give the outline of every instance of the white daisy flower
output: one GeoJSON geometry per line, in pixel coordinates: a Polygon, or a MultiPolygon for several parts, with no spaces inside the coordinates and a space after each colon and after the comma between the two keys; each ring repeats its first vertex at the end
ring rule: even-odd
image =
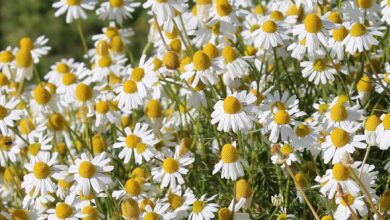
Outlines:
{"type": "Polygon", "coordinates": [[[379,41],[375,39],[375,36],[380,37],[384,34],[380,31],[381,29],[377,27],[368,27],[363,24],[359,22],[356,22],[350,25],[349,26],[349,34],[345,37],[346,38],[342,41],[346,48],[345,50],[349,53],[353,55],[357,52],[363,52],[364,50],[368,51],[371,47],[379,44],[379,41]]]}
{"type": "Polygon", "coordinates": [[[222,49],[222,56],[218,58],[220,69],[222,70],[223,74],[228,76],[230,79],[241,78],[246,75],[249,68],[249,64],[246,62],[252,60],[252,57],[248,56],[245,56],[241,57],[238,51],[231,46],[227,46],[222,49]]]}
{"type": "Polygon", "coordinates": [[[154,186],[149,183],[145,182],[145,180],[141,177],[137,177],[135,178],[131,178],[127,180],[124,186],[121,186],[122,189],[113,191],[112,196],[117,199],[122,199],[120,200],[131,198],[135,199],[146,198],[155,196],[158,191],[157,190],[154,186]]]}
{"type": "Polygon", "coordinates": [[[348,35],[348,31],[346,27],[343,25],[341,25],[335,28],[330,31],[331,35],[330,39],[329,37],[329,42],[328,44],[330,48],[330,53],[331,57],[335,57],[339,60],[343,60],[344,58],[344,50],[345,52],[344,44],[344,40],[347,36],[348,35]]]}
{"type": "Polygon", "coordinates": [[[111,101],[101,100],[96,100],[94,111],[89,113],[87,117],[91,117],[95,116],[95,127],[99,130],[106,130],[109,126],[110,125],[117,125],[117,127],[120,123],[120,112],[115,109],[112,105],[111,101]]]}
{"type": "Polygon", "coordinates": [[[275,47],[280,46],[284,46],[284,41],[288,39],[287,34],[286,36],[287,29],[283,26],[281,22],[277,22],[270,18],[269,19],[265,18],[264,17],[260,23],[260,28],[256,29],[258,30],[253,31],[253,35],[255,35],[254,44],[255,47],[259,47],[265,50],[268,50],[275,47]]]}
{"type": "Polygon", "coordinates": [[[186,187],[185,192],[180,185],[177,188],[173,190],[166,194],[166,198],[164,200],[168,205],[169,203],[169,207],[172,212],[176,214],[175,220],[176,219],[180,219],[184,218],[188,216],[191,209],[192,202],[195,198],[195,196],[192,191],[191,189],[187,188],[186,187]]]}
{"type": "Polygon", "coordinates": [[[175,151],[175,153],[169,150],[166,150],[162,159],[162,165],[159,167],[154,167],[152,170],[153,180],[161,183],[160,187],[163,188],[170,186],[173,190],[178,185],[184,184],[184,180],[182,176],[187,174],[189,172],[187,168],[185,168],[194,162],[194,158],[189,156],[179,157],[179,151],[175,151]]]}
{"type": "Polygon", "coordinates": [[[347,129],[350,127],[353,127],[358,124],[358,123],[362,118],[362,113],[363,111],[361,110],[359,105],[350,106],[350,104],[343,100],[338,100],[339,97],[336,97],[332,102],[326,114],[327,128],[328,129],[336,127],[347,129]]]}
{"type": "Polygon", "coordinates": [[[311,82],[314,82],[315,85],[321,84],[326,85],[335,80],[335,76],[337,73],[336,68],[335,70],[328,58],[316,58],[318,59],[313,59],[310,61],[304,61],[299,64],[303,68],[302,72],[302,76],[306,78],[311,82]]]}
{"type": "Polygon", "coordinates": [[[46,195],[55,191],[56,187],[54,183],[51,178],[59,179],[63,178],[66,173],[67,165],[55,165],[57,158],[58,153],[54,153],[51,157],[49,152],[38,154],[35,158],[31,158],[29,163],[26,163],[24,167],[31,172],[23,177],[23,181],[21,185],[27,193],[33,192],[32,198],[39,195],[42,196],[46,195]]]}
{"type": "Polygon", "coordinates": [[[364,143],[365,137],[364,135],[357,135],[355,134],[358,129],[360,129],[360,125],[355,127],[349,127],[348,129],[338,128],[334,128],[326,138],[325,141],[321,144],[321,148],[324,150],[323,153],[324,162],[327,163],[332,159],[332,164],[334,164],[342,161],[345,153],[353,154],[355,152],[355,148],[364,149],[368,146],[364,143]]]}
{"type": "Polygon", "coordinates": [[[360,161],[355,161],[353,165],[354,171],[359,177],[362,183],[367,190],[370,194],[372,198],[377,199],[378,197],[376,194],[376,190],[378,185],[377,182],[379,172],[376,170],[374,165],[367,164],[367,163],[362,166],[362,162],[360,161]]]}
{"type": "Polygon", "coordinates": [[[60,82],[62,79],[63,74],[70,72],[73,72],[77,70],[79,63],[75,62],[75,60],[71,58],[72,59],[62,59],[50,67],[51,69],[44,77],[44,79],[51,83],[55,84],[56,86],[60,85],[60,82]]]}
{"type": "Polygon", "coordinates": [[[328,169],[325,174],[319,181],[321,185],[321,187],[320,192],[325,195],[330,199],[334,198],[333,197],[336,193],[339,187],[341,187],[341,190],[345,193],[349,193],[352,195],[357,195],[357,194],[360,190],[359,186],[358,185],[351,177],[351,169],[345,165],[341,163],[337,163],[335,164],[334,164],[332,169],[328,169]]]}
{"type": "Polygon", "coordinates": [[[11,48],[7,48],[7,49],[0,52],[0,71],[3,72],[8,79],[11,78],[12,69],[14,68],[14,64],[13,61],[15,60],[15,56],[11,48]]]}
{"type": "Polygon", "coordinates": [[[319,147],[317,142],[320,137],[318,133],[319,128],[317,126],[317,121],[311,118],[307,118],[304,122],[297,123],[295,126],[294,131],[295,135],[293,138],[291,143],[294,148],[301,152],[305,149],[308,149],[312,154],[316,155],[318,152],[317,147],[319,147]]]}
{"type": "Polygon", "coordinates": [[[28,153],[30,157],[30,158],[34,158],[38,157],[39,154],[43,152],[46,153],[50,152],[53,146],[51,145],[52,137],[48,135],[43,133],[44,132],[40,132],[38,133],[33,135],[29,135],[28,138],[29,145],[28,148],[28,153]]]}
{"type": "Polygon", "coordinates": [[[192,204],[192,210],[188,218],[190,220],[209,220],[214,219],[215,215],[215,213],[217,213],[219,205],[215,203],[212,203],[212,199],[213,200],[218,196],[216,195],[215,195],[209,198],[206,198],[206,195],[202,195],[201,198],[197,199],[193,199],[192,204]]]}
{"type": "Polygon", "coordinates": [[[111,159],[106,157],[106,153],[104,152],[93,158],[84,153],[81,154],[81,157],[75,160],[75,164],[71,165],[68,172],[74,175],[75,183],[74,189],[76,193],[81,193],[84,195],[89,195],[91,191],[91,185],[93,190],[97,193],[99,193],[109,187],[112,182],[111,176],[109,178],[108,172],[112,171],[115,167],[107,165],[110,163],[111,159]]]}
{"type": "Polygon", "coordinates": [[[139,87],[137,86],[137,82],[131,79],[124,81],[124,83],[116,88],[115,91],[118,95],[116,96],[114,100],[118,101],[118,108],[123,111],[130,111],[137,108],[142,105],[143,105],[144,101],[144,99],[147,95],[147,90],[143,87],[139,87]]]}
{"type": "Polygon", "coordinates": [[[244,203],[245,205],[245,200],[240,200],[236,201],[232,200],[228,207],[224,207],[219,209],[218,214],[218,219],[226,219],[245,220],[249,220],[251,219],[249,214],[247,213],[242,213],[238,211],[243,207],[244,203]]]}
{"type": "Polygon", "coordinates": [[[124,164],[128,164],[133,154],[134,154],[136,164],[142,164],[143,161],[150,161],[155,155],[154,151],[152,147],[159,142],[155,138],[152,130],[148,130],[148,125],[141,123],[137,123],[133,131],[128,127],[125,128],[125,132],[126,136],[121,136],[118,138],[118,142],[113,145],[113,148],[123,148],[118,155],[119,159],[124,159],[124,164]]]}
{"type": "Polygon", "coordinates": [[[379,124],[376,129],[376,140],[378,144],[378,147],[382,150],[387,150],[390,146],[390,113],[386,113],[388,114],[381,114],[383,115],[379,118],[383,121],[379,124]]]}
{"type": "Polygon", "coordinates": [[[356,197],[350,194],[344,194],[346,195],[341,195],[337,196],[336,200],[336,204],[338,205],[336,210],[333,214],[336,219],[345,220],[350,219],[348,218],[351,216],[351,212],[350,208],[356,214],[361,214],[359,215],[364,216],[367,214],[367,210],[363,197],[356,197]]]}
{"type": "Polygon", "coordinates": [[[102,30],[103,33],[101,34],[97,34],[92,36],[92,40],[96,43],[94,45],[96,46],[99,41],[102,40],[106,41],[108,44],[113,37],[118,36],[119,36],[123,43],[124,42],[126,44],[130,43],[129,38],[128,40],[129,37],[134,35],[134,31],[130,28],[118,28],[115,22],[110,22],[108,27],[104,27],[102,30]]]}
{"type": "Polygon", "coordinates": [[[132,0],[109,0],[109,1],[102,3],[100,7],[96,12],[99,17],[103,20],[113,20],[120,24],[122,24],[124,19],[128,18],[132,18],[131,12],[132,13],[134,12],[136,7],[140,6],[142,4],[139,2],[135,2],[132,0]]]}
{"type": "Polygon", "coordinates": [[[306,16],[303,24],[300,24],[294,27],[293,34],[298,36],[299,41],[306,39],[306,45],[309,52],[313,52],[318,49],[321,45],[326,46],[327,44],[327,34],[328,36],[327,30],[333,28],[334,24],[329,21],[324,17],[319,17],[318,15],[311,13],[306,16]]]}
{"type": "Polygon", "coordinates": [[[277,153],[271,156],[272,163],[275,164],[281,164],[282,169],[283,168],[285,167],[284,163],[285,161],[288,166],[291,166],[293,162],[300,162],[299,158],[297,158],[294,152],[294,149],[290,144],[286,143],[280,147],[280,153],[281,154],[277,153]]]}
{"type": "Polygon", "coordinates": [[[150,7],[152,12],[156,15],[159,21],[162,21],[161,23],[168,20],[173,18],[175,15],[175,9],[179,12],[183,12],[183,8],[181,4],[176,0],[166,0],[162,1],[158,0],[147,0],[142,6],[146,9],[150,7]]]}
{"type": "Polygon", "coordinates": [[[153,65],[154,60],[152,58],[146,59],[146,55],[142,55],[140,59],[138,67],[132,68],[130,68],[126,71],[130,73],[130,79],[136,82],[137,86],[140,90],[143,90],[148,91],[158,80],[157,74],[154,71],[154,63],[153,65]]]}
{"type": "Polygon", "coordinates": [[[238,26],[240,26],[240,20],[239,22],[238,12],[234,5],[230,5],[232,4],[227,0],[217,0],[212,8],[210,12],[210,20],[207,24],[212,26],[218,23],[219,25],[219,31],[224,35],[228,36],[232,34],[234,35],[235,32],[238,26]]]}
{"type": "Polygon", "coordinates": [[[19,42],[19,47],[22,48],[30,50],[34,63],[38,63],[40,58],[41,57],[48,54],[48,53],[51,49],[51,47],[49,46],[44,46],[47,44],[48,40],[48,39],[46,36],[42,35],[43,36],[39,36],[34,42],[31,38],[27,37],[22,38],[19,42]]]}
{"type": "Polygon", "coordinates": [[[376,139],[376,130],[381,121],[378,116],[374,115],[370,115],[372,116],[367,117],[364,124],[364,131],[365,139],[366,143],[370,146],[377,146],[378,143],[376,139]]]}
{"type": "Polygon", "coordinates": [[[256,111],[256,107],[254,103],[257,99],[252,93],[248,93],[245,91],[238,93],[234,93],[223,100],[219,100],[214,106],[214,110],[211,115],[212,118],[211,123],[214,124],[218,124],[218,130],[221,131],[228,132],[231,130],[236,133],[240,131],[244,132],[252,128],[254,119],[254,112],[256,111]]]}
{"type": "Polygon", "coordinates": [[[26,48],[20,48],[16,54],[15,59],[16,74],[15,79],[16,82],[20,82],[24,80],[25,79],[29,80],[32,78],[33,72],[33,60],[32,55],[30,50],[26,48]]]}
{"type": "Polygon", "coordinates": [[[66,197],[64,202],[58,202],[55,207],[56,208],[48,209],[47,212],[48,216],[47,217],[48,220],[78,220],[85,217],[86,215],[81,213],[81,210],[76,208],[76,204],[78,204],[79,200],[75,198],[75,194],[72,194],[66,197]]]}
{"type": "Polygon", "coordinates": [[[142,215],[142,219],[152,219],[169,220],[175,218],[175,213],[171,212],[168,211],[169,207],[169,204],[164,204],[159,201],[157,201],[157,202],[153,208],[149,205],[148,204],[145,208],[145,212],[142,215]]]}
{"type": "Polygon", "coordinates": [[[93,10],[95,6],[96,2],[95,0],[61,0],[52,4],[53,7],[58,9],[55,13],[56,18],[57,17],[61,15],[66,13],[66,23],[70,23],[74,20],[82,19],[86,19],[88,17],[87,16],[84,10],[93,10]]]}
{"type": "Polygon", "coordinates": [[[14,127],[16,121],[20,120],[23,114],[23,110],[19,110],[15,107],[19,104],[19,100],[15,98],[11,98],[8,102],[6,99],[6,96],[2,95],[0,97],[0,130],[2,134],[4,134],[8,133],[8,127],[14,127]]]}
{"type": "Polygon", "coordinates": [[[236,146],[236,143],[231,144],[224,144],[221,150],[221,160],[214,166],[213,175],[220,171],[222,168],[221,177],[221,178],[226,179],[230,179],[234,181],[238,179],[237,178],[245,175],[244,171],[243,166],[247,166],[247,163],[240,157],[240,153],[236,146]]]}
{"type": "Polygon", "coordinates": [[[98,56],[95,63],[96,64],[94,69],[93,70],[92,81],[95,82],[103,83],[104,82],[108,82],[108,78],[109,74],[121,75],[120,74],[124,67],[123,66],[127,60],[128,59],[124,56],[112,57],[111,55],[107,54],[106,55],[98,56]]]}

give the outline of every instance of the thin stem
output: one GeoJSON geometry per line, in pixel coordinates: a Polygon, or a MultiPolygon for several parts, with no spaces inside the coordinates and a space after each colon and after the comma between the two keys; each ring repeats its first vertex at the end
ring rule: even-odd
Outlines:
{"type": "Polygon", "coordinates": [[[84,34],[82,28],[81,21],[79,18],[77,21],[77,26],[79,34],[82,44],[84,51],[85,55],[86,54],[88,53],[88,49],[84,34]]]}
{"type": "Polygon", "coordinates": [[[359,177],[360,179],[363,171],[363,169],[368,158],[369,153],[370,151],[371,145],[367,145],[369,146],[367,147],[365,155],[362,163],[361,166],[359,174],[359,177]]]}

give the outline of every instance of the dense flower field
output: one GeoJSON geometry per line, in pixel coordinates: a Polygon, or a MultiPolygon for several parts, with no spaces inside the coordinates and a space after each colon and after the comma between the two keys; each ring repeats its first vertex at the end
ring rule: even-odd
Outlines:
{"type": "Polygon", "coordinates": [[[36,68],[40,61],[50,56],[50,42],[46,36],[19,39],[19,44],[0,49],[0,219],[22,220],[33,219],[66,220],[124,219],[129,220],[187,219],[196,220],[297,219],[336,220],[351,219],[390,219],[390,104],[390,29],[390,0],[358,0],[143,0],[56,0],[52,5],[56,17],[78,27],[80,42],[78,49],[85,53],[81,60],[65,57],[44,70],[36,68]],[[150,17],[147,42],[140,57],[133,57],[132,39],[137,33],[125,23],[137,9],[150,17]],[[83,22],[89,16],[98,16],[104,26],[100,33],[84,33],[83,22]]]}

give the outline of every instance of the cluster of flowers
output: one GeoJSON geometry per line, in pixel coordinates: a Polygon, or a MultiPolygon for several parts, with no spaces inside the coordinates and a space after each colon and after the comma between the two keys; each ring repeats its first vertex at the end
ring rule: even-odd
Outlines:
{"type": "MultiPolygon", "coordinates": [[[[239,220],[260,218],[254,207],[260,197],[254,196],[257,183],[253,177],[257,171],[257,150],[266,145],[273,165],[282,170],[281,176],[293,179],[299,201],[306,204],[314,219],[358,219],[368,216],[378,219],[390,218],[390,192],[387,184],[378,182],[378,175],[388,175],[390,160],[370,163],[370,151],[381,151],[383,155],[389,155],[390,139],[389,87],[390,81],[389,44],[390,1],[360,0],[335,1],[289,0],[252,1],[248,0],[148,0],[143,3],[131,0],[65,0],[53,3],[56,17],[66,14],[66,23],[87,19],[86,10],[95,10],[100,19],[111,21],[101,34],[93,35],[93,48],[88,51],[87,44],[83,63],[72,58],[59,60],[43,78],[35,66],[50,50],[47,37],[42,36],[34,40],[27,37],[20,39],[18,47],[9,47],[0,52],[0,168],[0,219],[128,219],[194,219],[234,219],[239,220]],[[134,12],[143,8],[151,16],[148,42],[138,63],[130,63],[128,56],[133,30],[122,25],[134,12]],[[189,178],[193,169],[195,176],[217,178],[222,182],[233,181],[231,192],[208,192],[203,195],[197,186],[208,179],[189,178]],[[309,161],[322,165],[322,171],[310,175],[301,169],[309,161]],[[315,208],[318,197],[334,204],[325,211],[315,208]],[[306,195],[309,190],[317,196],[306,195]],[[29,83],[34,78],[38,84],[29,83]]],[[[292,219],[300,213],[290,210],[281,193],[272,198],[277,219],[292,219]]]]}

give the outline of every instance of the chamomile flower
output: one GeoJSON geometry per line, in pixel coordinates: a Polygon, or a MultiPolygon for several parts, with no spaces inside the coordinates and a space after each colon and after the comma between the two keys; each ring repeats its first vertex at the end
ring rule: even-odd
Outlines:
{"type": "Polygon", "coordinates": [[[254,115],[256,108],[253,104],[257,99],[252,93],[247,93],[246,90],[238,93],[234,93],[223,100],[218,101],[214,106],[214,110],[210,117],[212,117],[211,124],[218,124],[217,130],[227,132],[231,130],[236,133],[240,131],[246,131],[253,127],[254,115]]]}
{"type": "Polygon", "coordinates": [[[334,216],[336,219],[345,220],[349,219],[351,215],[351,209],[355,214],[358,213],[363,216],[367,215],[367,210],[364,200],[363,202],[363,197],[356,197],[350,194],[347,194],[343,195],[339,195],[336,199],[336,204],[338,204],[338,206],[335,212],[334,211],[334,216]]]}
{"type": "Polygon", "coordinates": [[[287,30],[280,22],[277,22],[271,19],[263,19],[262,23],[261,21],[260,27],[252,33],[256,36],[254,40],[254,46],[257,47],[263,48],[264,50],[268,50],[275,47],[280,46],[284,46],[284,41],[288,39],[287,35],[285,34],[287,30]]]}
{"type": "Polygon", "coordinates": [[[134,12],[136,7],[140,6],[141,2],[135,2],[132,0],[109,0],[109,1],[102,3],[100,7],[96,12],[99,17],[103,20],[115,20],[117,23],[122,24],[123,20],[127,18],[132,18],[131,12],[132,13],[134,12]]]}
{"type": "Polygon", "coordinates": [[[115,91],[118,95],[116,96],[114,100],[118,101],[118,108],[126,111],[130,111],[136,108],[141,105],[143,105],[144,101],[143,99],[147,96],[147,92],[145,88],[143,87],[139,87],[137,86],[137,82],[131,79],[124,81],[124,83],[120,86],[115,89],[115,91]]]}
{"type": "Polygon", "coordinates": [[[32,78],[33,68],[33,60],[30,49],[24,48],[20,48],[22,49],[19,49],[15,56],[15,60],[16,74],[15,79],[18,83],[19,82],[25,79],[29,79],[28,80],[32,78]]]}
{"type": "Polygon", "coordinates": [[[95,47],[101,39],[107,42],[108,44],[115,36],[119,36],[123,43],[127,44],[130,42],[128,38],[133,35],[134,35],[134,31],[130,28],[118,28],[115,22],[111,22],[110,21],[109,26],[103,28],[102,31],[103,33],[92,36],[92,40],[95,41],[95,47]]]}
{"type": "Polygon", "coordinates": [[[333,127],[337,127],[345,129],[348,129],[351,125],[352,127],[358,123],[358,121],[362,119],[362,110],[361,110],[359,105],[350,106],[348,103],[338,100],[337,96],[332,102],[326,114],[327,128],[328,129],[333,127]]]}
{"type": "Polygon", "coordinates": [[[331,200],[336,193],[340,186],[344,193],[349,193],[352,195],[357,195],[357,194],[360,190],[360,189],[357,183],[353,180],[351,176],[352,174],[349,172],[353,171],[346,165],[342,163],[338,163],[334,164],[332,169],[328,169],[325,174],[319,181],[321,185],[321,187],[320,192],[326,195],[331,200]]]}
{"type": "Polygon", "coordinates": [[[386,113],[388,114],[381,114],[383,115],[379,118],[383,121],[379,124],[376,129],[376,140],[378,144],[378,147],[382,150],[387,150],[390,146],[390,113],[386,113]]]}
{"type": "Polygon", "coordinates": [[[167,194],[166,195],[166,199],[165,197],[164,201],[166,200],[167,204],[169,204],[169,209],[176,215],[175,219],[179,219],[187,217],[191,208],[192,202],[195,198],[195,196],[192,191],[192,190],[188,188],[184,190],[180,187],[176,187],[178,188],[174,189],[167,194]]]}
{"type": "Polygon", "coordinates": [[[155,188],[149,183],[145,182],[145,180],[141,177],[137,177],[135,178],[131,178],[127,180],[121,190],[114,190],[112,194],[113,197],[117,199],[138,198],[142,198],[155,196],[155,188]]]}
{"type": "Polygon", "coordinates": [[[245,220],[249,220],[250,218],[249,214],[247,213],[242,213],[238,211],[244,206],[245,201],[243,200],[236,201],[232,200],[228,207],[224,207],[219,209],[218,214],[218,220],[230,219],[245,220]]]}
{"type": "Polygon", "coordinates": [[[214,218],[216,212],[217,214],[218,210],[219,205],[215,203],[211,203],[213,202],[211,201],[215,199],[217,195],[207,198],[206,195],[202,195],[199,199],[195,198],[192,202],[192,210],[188,218],[190,220],[210,220],[214,218]]]}
{"type": "Polygon", "coordinates": [[[219,25],[219,30],[223,35],[228,34],[233,34],[236,30],[240,23],[238,19],[237,10],[234,5],[231,4],[229,0],[217,0],[214,5],[210,12],[211,18],[208,24],[212,26],[218,23],[220,26],[219,25]]]}
{"type": "Polygon", "coordinates": [[[317,123],[314,119],[310,118],[309,118],[304,121],[305,122],[300,122],[295,125],[294,131],[295,135],[292,139],[292,143],[291,141],[292,146],[299,151],[304,151],[302,150],[307,149],[313,153],[314,154],[318,153],[317,147],[318,147],[317,141],[319,137],[317,123]]]}
{"type": "Polygon", "coordinates": [[[118,138],[118,142],[113,145],[114,148],[123,148],[118,156],[120,159],[124,159],[124,164],[128,164],[134,153],[135,161],[138,164],[142,164],[143,161],[150,161],[154,156],[154,152],[152,147],[159,142],[155,138],[152,130],[148,130],[148,125],[141,123],[137,123],[133,131],[128,127],[125,128],[125,132],[126,136],[122,136],[118,138]]]}
{"type": "Polygon", "coordinates": [[[93,74],[92,78],[93,82],[108,82],[108,78],[109,74],[121,75],[120,74],[123,69],[123,66],[126,61],[126,59],[124,56],[120,56],[115,58],[108,54],[103,54],[105,55],[99,56],[96,59],[96,64],[94,69],[93,70],[93,74]]]}
{"type": "Polygon", "coordinates": [[[88,114],[89,117],[95,116],[96,117],[95,122],[95,126],[96,128],[102,130],[106,130],[103,128],[107,128],[110,124],[115,125],[119,125],[120,119],[119,121],[120,116],[120,112],[116,110],[111,101],[101,100],[96,100],[94,111],[88,114]]]}
{"type": "Polygon", "coordinates": [[[83,195],[89,195],[91,191],[91,187],[97,193],[98,193],[106,189],[112,183],[112,179],[108,175],[107,173],[113,170],[115,167],[107,165],[110,163],[111,159],[106,157],[106,153],[104,152],[93,158],[89,157],[87,154],[83,153],[80,157],[75,160],[75,164],[71,165],[68,172],[74,175],[75,183],[74,190],[78,193],[83,193],[83,195]]]}
{"type": "Polygon", "coordinates": [[[31,38],[27,37],[22,38],[19,42],[19,47],[21,48],[30,50],[34,63],[38,63],[40,58],[43,56],[48,54],[48,53],[51,49],[52,48],[48,46],[44,46],[47,44],[48,40],[48,38],[43,35],[41,36],[39,36],[34,42],[31,38]]]}
{"type": "Polygon", "coordinates": [[[302,72],[302,76],[306,78],[311,82],[312,82],[316,85],[320,84],[326,85],[335,80],[335,75],[337,74],[336,70],[332,67],[330,62],[329,59],[325,58],[316,58],[318,59],[313,59],[310,61],[305,61],[301,62],[300,66],[303,68],[302,72]]]}
{"type": "Polygon", "coordinates": [[[169,220],[174,218],[176,214],[168,211],[169,207],[169,205],[168,204],[164,204],[159,201],[158,200],[154,207],[149,206],[151,205],[146,205],[144,213],[142,215],[143,219],[152,219],[169,220]]]}
{"type": "Polygon", "coordinates": [[[15,121],[17,121],[22,118],[20,117],[23,115],[23,111],[21,110],[16,109],[17,104],[18,106],[19,100],[14,98],[13,98],[8,101],[7,102],[6,96],[2,95],[0,97],[0,130],[2,134],[4,134],[8,133],[8,127],[12,127],[15,125],[15,121]]]}
{"type": "Polygon", "coordinates": [[[130,79],[136,82],[137,86],[140,90],[144,90],[147,91],[158,81],[157,74],[154,73],[153,68],[154,70],[153,59],[151,58],[147,59],[145,55],[143,55],[140,60],[139,63],[138,67],[133,68],[129,68],[128,71],[130,74],[130,79]]]}
{"type": "Polygon", "coordinates": [[[15,56],[12,51],[11,48],[7,48],[6,50],[0,51],[0,71],[2,71],[9,79],[11,75],[11,70],[13,63],[14,59],[15,61],[15,56]]]}
{"type": "Polygon", "coordinates": [[[375,146],[377,145],[376,134],[376,130],[381,121],[378,116],[374,115],[370,115],[372,116],[367,117],[364,124],[364,131],[365,139],[366,143],[370,146],[375,146]]]}
{"type": "Polygon", "coordinates": [[[344,25],[340,25],[340,26],[335,28],[330,31],[331,35],[331,37],[329,38],[330,54],[332,57],[336,57],[337,59],[342,60],[344,57],[344,50],[345,52],[344,44],[344,40],[347,36],[348,35],[348,31],[344,25]]]}
{"type": "Polygon", "coordinates": [[[244,171],[243,166],[246,166],[248,164],[242,159],[241,159],[239,150],[237,148],[235,143],[231,144],[224,144],[221,150],[221,160],[214,166],[213,175],[218,172],[222,169],[221,173],[221,177],[226,179],[230,179],[234,181],[239,177],[240,177],[245,175],[244,171]]]}
{"type": "Polygon", "coordinates": [[[12,131],[8,131],[5,133],[2,132],[2,134],[0,137],[0,166],[2,167],[6,167],[8,163],[8,161],[15,162],[20,151],[20,149],[16,144],[14,141],[15,139],[15,135],[12,131]]]}
{"type": "Polygon", "coordinates": [[[174,17],[175,15],[175,10],[179,11],[177,12],[182,12],[183,8],[181,4],[176,0],[162,0],[164,1],[158,0],[147,0],[143,5],[144,8],[150,8],[152,12],[156,15],[159,21],[166,21],[174,17]]]}
{"type": "Polygon", "coordinates": [[[49,153],[53,146],[51,145],[52,137],[48,135],[43,133],[44,132],[40,132],[33,135],[29,135],[28,138],[29,145],[28,146],[28,153],[31,159],[32,158],[36,158],[42,152],[49,153]]]}
{"type": "Polygon", "coordinates": [[[58,10],[54,13],[56,17],[61,16],[61,15],[66,13],[66,23],[70,23],[75,20],[80,19],[84,19],[88,18],[84,10],[93,10],[95,6],[96,2],[95,0],[60,0],[57,2],[53,3],[53,7],[57,9],[58,10]]]}
{"type": "Polygon", "coordinates": [[[332,164],[334,164],[342,161],[345,153],[353,154],[355,152],[355,148],[365,149],[368,144],[364,143],[365,137],[364,135],[355,135],[356,131],[361,127],[357,126],[355,127],[349,127],[348,129],[338,128],[334,128],[326,138],[325,141],[321,145],[322,149],[324,150],[323,155],[325,164],[332,160],[332,164]]]}
{"type": "MultiPolygon", "coordinates": [[[[300,162],[298,158],[296,156],[294,152],[294,149],[290,144],[286,143],[282,145],[281,146],[279,150],[280,153],[278,153],[274,154],[271,158],[273,164],[282,164],[280,165],[284,168],[285,167],[284,163],[285,163],[289,166],[291,166],[293,162],[300,162]]],[[[278,145],[275,146],[279,147],[278,145]]]]}
{"type": "Polygon", "coordinates": [[[381,74],[377,74],[373,75],[374,80],[375,78],[374,84],[375,82],[375,91],[380,94],[381,94],[385,91],[388,91],[390,88],[390,63],[386,63],[385,66],[385,72],[387,73],[381,74]]]}
{"type": "Polygon", "coordinates": [[[371,47],[379,44],[379,41],[375,39],[375,36],[380,37],[383,35],[379,28],[375,27],[367,27],[366,25],[359,22],[354,22],[356,23],[351,24],[349,28],[349,33],[345,38],[342,43],[346,46],[346,51],[352,55],[357,52],[361,52],[369,50],[371,47]]]}
{"type": "Polygon", "coordinates": [[[179,157],[179,151],[172,152],[169,150],[164,152],[164,156],[162,159],[162,165],[158,167],[154,167],[152,170],[153,180],[161,183],[160,187],[164,188],[169,186],[173,189],[175,189],[177,185],[185,184],[182,175],[186,175],[189,171],[186,167],[194,162],[194,158],[189,156],[179,157]]]}
{"type": "Polygon", "coordinates": [[[51,83],[56,84],[54,85],[59,85],[59,81],[62,80],[62,75],[66,73],[76,71],[79,64],[73,59],[61,59],[61,60],[57,62],[49,68],[51,69],[44,77],[44,79],[51,83]]]}
{"type": "Polygon", "coordinates": [[[218,58],[220,68],[223,70],[225,76],[226,75],[231,79],[240,78],[244,76],[245,76],[249,67],[248,63],[245,61],[248,61],[252,59],[251,57],[247,56],[241,57],[237,50],[235,49],[231,46],[227,46],[222,49],[222,56],[218,58]]]}
{"type": "Polygon", "coordinates": [[[76,204],[80,202],[75,198],[75,195],[70,195],[65,198],[65,201],[61,202],[58,202],[55,206],[55,208],[49,209],[47,211],[48,216],[47,217],[48,220],[77,220],[81,218],[83,218],[87,215],[81,213],[81,210],[76,208],[76,204]]]}
{"type": "Polygon", "coordinates": [[[293,32],[294,35],[298,35],[299,42],[300,41],[304,39],[305,39],[307,48],[309,52],[313,52],[319,48],[320,48],[321,44],[325,46],[327,45],[327,30],[331,29],[334,25],[323,17],[319,17],[318,15],[311,13],[305,17],[304,22],[303,24],[300,24],[294,27],[293,32]]]}
{"type": "Polygon", "coordinates": [[[51,157],[49,152],[45,152],[47,153],[42,153],[37,155],[37,157],[30,159],[30,163],[25,164],[25,167],[30,173],[24,176],[23,181],[21,185],[27,192],[33,192],[33,197],[39,195],[43,196],[48,194],[54,192],[56,187],[54,183],[51,178],[59,179],[63,178],[66,172],[67,166],[63,165],[55,165],[57,157],[57,153],[54,153],[51,157]]]}

